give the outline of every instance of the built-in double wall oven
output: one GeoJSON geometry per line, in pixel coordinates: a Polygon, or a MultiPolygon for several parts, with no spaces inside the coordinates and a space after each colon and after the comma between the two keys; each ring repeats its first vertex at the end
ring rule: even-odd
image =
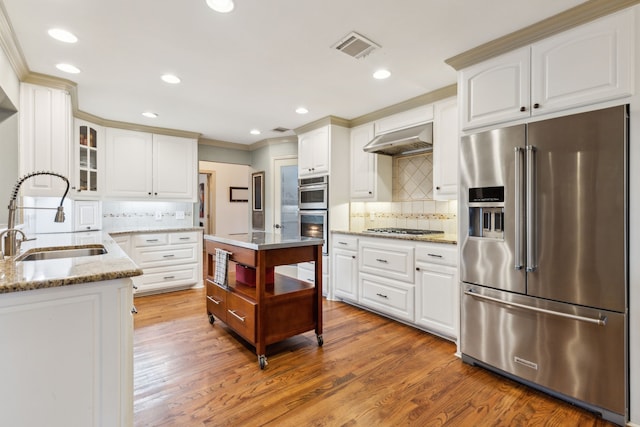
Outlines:
{"type": "Polygon", "coordinates": [[[299,179],[299,206],[300,232],[301,236],[319,238],[324,238],[323,253],[328,254],[328,176],[299,179]]]}

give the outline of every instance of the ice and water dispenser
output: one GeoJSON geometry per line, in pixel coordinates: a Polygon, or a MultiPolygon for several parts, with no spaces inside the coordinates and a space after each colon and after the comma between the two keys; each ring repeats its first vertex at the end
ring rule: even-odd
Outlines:
{"type": "Polygon", "coordinates": [[[498,187],[478,187],[469,189],[469,236],[482,238],[499,239],[504,239],[504,186],[498,187]]]}

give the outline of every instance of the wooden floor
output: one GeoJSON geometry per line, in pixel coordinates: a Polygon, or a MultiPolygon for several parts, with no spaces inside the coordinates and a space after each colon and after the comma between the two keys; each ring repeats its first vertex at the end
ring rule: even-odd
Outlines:
{"type": "Polygon", "coordinates": [[[314,332],[306,333],[267,348],[268,366],[260,371],[254,350],[218,320],[212,327],[207,320],[203,290],[189,290],[160,295],[136,298],[134,365],[135,402],[134,417],[136,426],[439,426],[613,426],[590,413],[479,368],[468,366],[454,355],[455,345],[445,340],[340,302],[324,301],[324,347],[318,347],[314,332]]]}

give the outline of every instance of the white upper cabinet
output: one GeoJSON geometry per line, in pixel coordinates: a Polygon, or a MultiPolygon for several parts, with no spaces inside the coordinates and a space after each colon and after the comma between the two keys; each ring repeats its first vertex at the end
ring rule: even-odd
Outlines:
{"type": "Polygon", "coordinates": [[[106,132],[107,175],[106,179],[107,191],[107,197],[118,197],[147,198],[152,197],[152,188],[153,140],[151,134],[120,129],[108,128],[106,132]]]}
{"type": "Polygon", "coordinates": [[[154,196],[167,199],[191,199],[195,202],[198,169],[197,158],[197,141],[193,139],[153,134],[153,176],[154,196]]]}
{"type": "Polygon", "coordinates": [[[143,199],[155,198],[160,199],[186,199],[195,201],[195,188],[197,176],[197,141],[192,139],[161,135],[154,135],[146,133],[118,129],[108,128],[106,133],[107,169],[106,185],[108,197],[143,199]]]}
{"type": "MultiPolygon", "coordinates": [[[[29,84],[22,83],[20,93],[20,176],[37,171],[51,171],[70,178],[70,153],[72,129],[72,121],[70,96],[66,91],[29,84]]],[[[64,181],[56,177],[45,175],[40,175],[26,180],[21,188],[24,195],[61,197],[67,187],[64,181]]]]}
{"type": "Polygon", "coordinates": [[[528,108],[530,101],[529,77],[530,73],[530,49],[526,47],[460,70],[458,86],[463,103],[462,126],[465,129],[494,123],[503,122],[528,116],[528,108]]]}
{"type": "Polygon", "coordinates": [[[434,134],[433,157],[433,195],[435,200],[446,200],[457,199],[458,159],[459,132],[457,99],[454,97],[444,101],[434,104],[434,134]]]}
{"type": "Polygon", "coordinates": [[[633,10],[628,9],[548,38],[544,40],[461,70],[458,83],[462,104],[462,129],[470,129],[497,123],[501,123],[624,97],[633,94],[633,10]]]}
{"type": "Polygon", "coordinates": [[[298,161],[299,177],[321,175],[329,174],[330,164],[330,126],[327,125],[299,135],[298,144],[298,161]]]}
{"type": "Polygon", "coordinates": [[[74,225],[74,231],[79,231],[100,230],[102,227],[102,206],[100,201],[96,200],[87,201],[83,200],[79,200],[74,202],[74,213],[73,217],[74,225]]]}
{"type": "Polygon", "coordinates": [[[104,128],[95,124],[77,119],[74,122],[74,139],[71,147],[72,159],[72,173],[70,177],[72,191],[70,195],[77,198],[94,198],[99,196],[103,192],[104,180],[104,128]]]}
{"type": "Polygon", "coordinates": [[[363,147],[374,138],[374,125],[371,123],[351,129],[350,135],[351,149],[351,199],[362,201],[372,201],[389,202],[392,198],[392,158],[388,156],[363,152],[363,147]]]}
{"type": "Polygon", "coordinates": [[[531,48],[532,67],[531,94],[533,106],[532,115],[628,96],[633,93],[633,10],[617,13],[534,44],[531,48]]]}

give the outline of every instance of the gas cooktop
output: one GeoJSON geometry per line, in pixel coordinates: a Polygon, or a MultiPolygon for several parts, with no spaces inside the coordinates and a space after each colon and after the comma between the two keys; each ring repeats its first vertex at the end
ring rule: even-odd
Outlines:
{"type": "Polygon", "coordinates": [[[416,229],[398,228],[391,227],[387,228],[371,228],[364,231],[364,232],[376,234],[389,234],[412,235],[416,235],[439,234],[443,234],[445,231],[432,230],[416,229]]]}

